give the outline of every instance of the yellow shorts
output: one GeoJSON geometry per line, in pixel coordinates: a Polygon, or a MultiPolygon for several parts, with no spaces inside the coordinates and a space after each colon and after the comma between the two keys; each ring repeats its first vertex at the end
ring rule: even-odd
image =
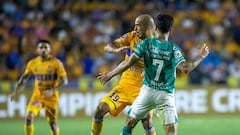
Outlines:
{"type": "Polygon", "coordinates": [[[57,120],[58,114],[58,101],[49,101],[46,99],[44,99],[41,97],[33,95],[31,98],[31,99],[27,107],[27,112],[31,112],[34,113],[35,116],[37,116],[39,112],[40,112],[42,108],[45,108],[45,113],[46,117],[49,122],[54,122],[54,124],[57,120]]]}
{"type": "Polygon", "coordinates": [[[113,116],[117,116],[127,105],[131,105],[138,95],[139,93],[140,88],[138,87],[123,87],[119,85],[115,87],[106,95],[106,96],[102,98],[101,102],[103,102],[109,105],[110,109],[110,111],[109,113],[113,116]]]}

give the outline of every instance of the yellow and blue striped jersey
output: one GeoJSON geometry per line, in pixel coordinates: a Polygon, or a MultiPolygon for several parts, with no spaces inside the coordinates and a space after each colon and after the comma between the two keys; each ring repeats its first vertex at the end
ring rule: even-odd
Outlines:
{"type": "MultiPolygon", "coordinates": [[[[63,66],[62,62],[61,62],[57,59],[51,56],[47,61],[43,61],[42,62],[41,57],[37,57],[34,59],[28,62],[25,72],[25,74],[32,75],[34,75],[35,79],[34,90],[34,94],[41,96],[44,91],[55,87],[58,86],[58,78],[61,76],[66,76],[66,72],[63,66]]],[[[57,100],[58,98],[58,93],[57,95],[57,100]]]]}
{"type": "MultiPolygon", "coordinates": [[[[119,84],[120,85],[123,87],[128,87],[135,86],[140,88],[143,85],[141,84],[143,79],[142,75],[141,75],[144,70],[144,65],[143,60],[141,60],[137,62],[122,74],[119,84]]],[[[121,37],[115,40],[114,42],[117,43],[121,47],[125,46],[129,46],[130,48],[126,51],[125,60],[127,60],[133,53],[136,48],[136,47],[142,40],[138,37],[134,31],[127,33],[121,37]]]]}

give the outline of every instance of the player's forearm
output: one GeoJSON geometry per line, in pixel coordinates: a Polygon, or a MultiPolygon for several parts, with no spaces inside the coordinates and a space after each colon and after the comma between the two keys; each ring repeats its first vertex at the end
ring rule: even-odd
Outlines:
{"type": "Polygon", "coordinates": [[[208,53],[209,55],[209,50],[208,45],[207,47],[205,43],[203,46],[199,46],[198,49],[199,47],[199,52],[200,52],[198,56],[191,60],[192,61],[186,64],[191,66],[188,67],[187,73],[188,72],[190,72],[191,71],[199,65],[202,60],[206,57],[207,57],[208,53]]]}
{"type": "Polygon", "coordinates": [[[123,72],[128,69],[131,65],[132,64],[128,61],[123,61],[117,66],[119,67],[117,67],[108,74],[112,77],[113,77],[123,72]]]}
{"type": "Polygon", "coordinates": [[[191,71],[198,66],[205,57],[200,55],[198,56],[193,59],[192,60],[192,66],[191,71]]]}
{"type": "Polygon", "coordinates": [[[204,56],[199,55],[193,59],[189,61],[187,61],[184,63],[183,70],[184,70],[189,73],[190,72],[198,66],[204,58],[204,56]]]}
{"type": "Polygon", "coordinates": [[[119,66],[109,73],[111,77],[116,76],[116,75],[121,73],[125,71],[126,70],[131,66],[137,61],[140,59],[134,55],[131,55],[129,59],[121,62],[119,65],[119,66]]]}
{"type": "Polygon", "coordinates": [[[104,48],[105,52],[112,53],[116,53],[116,49],[118,48],[113,47],[113,43],[108,43],[104,48]]]}
{"type": "Polygon", "coordinates": [[[55,91],[59,89],[68,84],[68,80],[66,76],[62,77],[61,76],[59,83],[60,84],[52,89],[55,91]]]}
{"type": "Polygon", "coordinates": [[[26,83],[29,76],[30,75],[23,74],[20,78],[15,89],[15,93],[16,92],[26,84],[24,83],[26,83]]]}

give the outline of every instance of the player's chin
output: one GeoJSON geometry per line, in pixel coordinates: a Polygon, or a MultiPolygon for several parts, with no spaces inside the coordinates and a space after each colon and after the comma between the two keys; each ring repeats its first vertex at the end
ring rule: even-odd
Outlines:
{"type": "Polygon", "coordinates": [[[43,57],[46,57],[47,55],[47,53],[45,52],[41,52],[41,54],[39,54],[43,57]]]}
{"type": "Polygon", "coordinates": [[[142,35],[138,32],[136,32],[136,35],[139,37],[142,35]]]}

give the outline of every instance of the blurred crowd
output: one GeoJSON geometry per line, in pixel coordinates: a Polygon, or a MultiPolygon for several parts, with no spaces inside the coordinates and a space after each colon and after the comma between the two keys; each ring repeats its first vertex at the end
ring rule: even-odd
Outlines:
{"type": "Polygon", "coordinates": [[[73,80],[85,76],[95,76],[98,72],[106,71],[117,65],[123,59],[122,55],[117,55],[104,53],[104,46],[116,38],[127,32],[133,30],[135,18],[140,14],[144,13],[148,13],[154,16],[161,12],[169,13],[175,18],[174,27],[170,37],[170,41],[174,42],[182,48],[183,52],[187,59],[191,59],[197,55],[196,48],[206,42],[211,50],[209,55],[201,64],[201,65],[192,72],[189,77],[181,73],[178,76],[185,78],[192,84],[227,84],[228,78],[233,78],[240,81],[240,2],[237,0],[179,0],[132,0],[75,0],[8,0],[6,1],[0,1],[0,76],[0,80],[16,80],[24,70],[26,63],[36,55],[36,42],[40,39],[47,39],[51,41],[52,47],[52,53],[63,62],[68,73],[69,78],[73,80]]]}

